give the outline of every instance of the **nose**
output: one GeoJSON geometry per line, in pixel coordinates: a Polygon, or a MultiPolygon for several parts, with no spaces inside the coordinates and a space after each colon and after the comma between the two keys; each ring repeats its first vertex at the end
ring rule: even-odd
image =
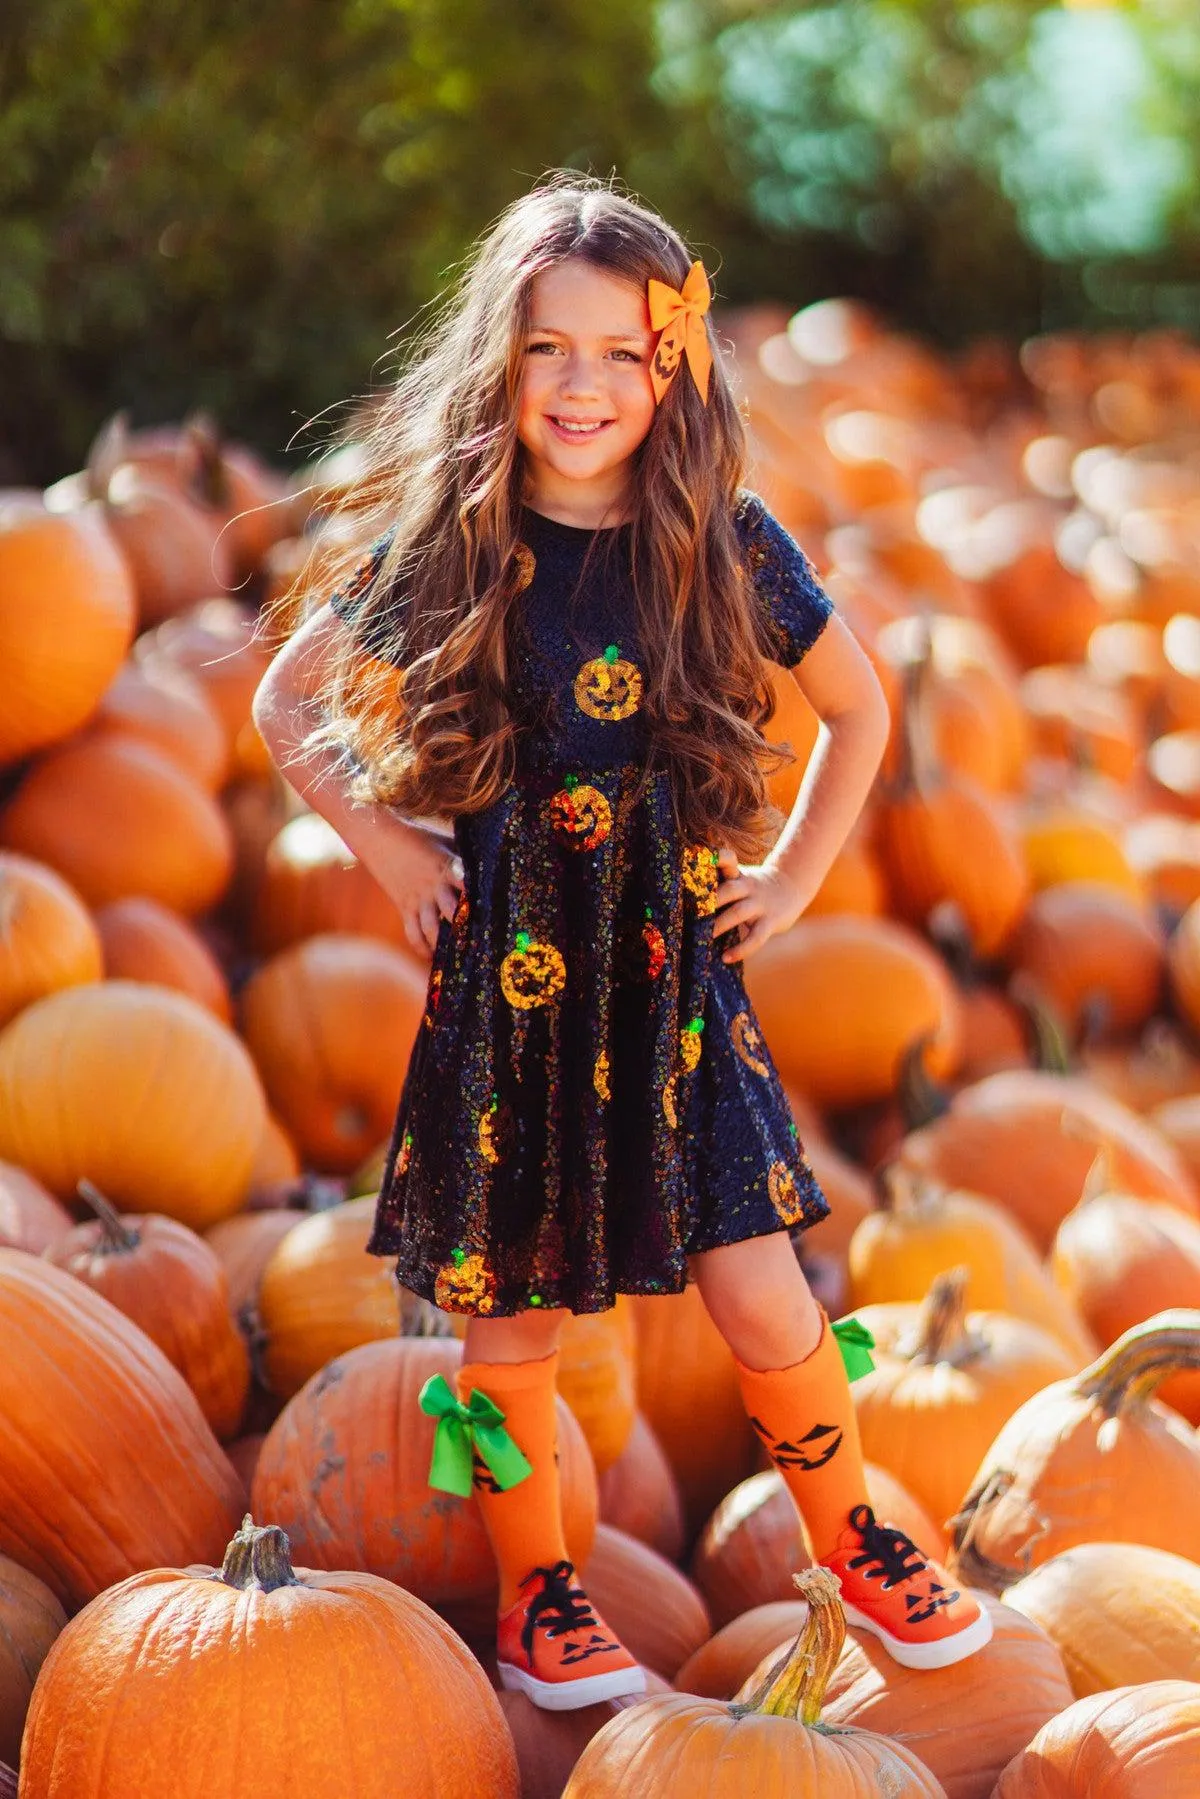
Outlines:
{"type": "Polygon", "coordinates": [[[565,399],[595,394],[600,386],[599,368],[596,362],[581,351],[575,350],[565,359],[560,378],[560,391],[565,399]]]}

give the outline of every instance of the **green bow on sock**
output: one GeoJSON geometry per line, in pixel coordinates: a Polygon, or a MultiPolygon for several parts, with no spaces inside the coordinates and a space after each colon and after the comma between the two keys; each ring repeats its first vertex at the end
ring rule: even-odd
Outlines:
{"type": "Polygon", "coordinates": [[[512,1488],[532,1472],[531,1464],[503,1427],[505,1415],[483,1392],[472,1388],[468,1405],[459,1401],[443,1375],[433,1375],[424,1384],[419,1395],[420,1410],[438,1420],[428,1481],[429,1486],[466,1498],[472,1491],[473,1451],[477,1451],[501,1490],[512,1488]]]}
{"type": "Polygon", "coordinates": [[[849,1381],[853,1382],[873,1370],[875,1365],[870,1352],[875,1346],[875,1341],[871,1333],[857,1318],[851,1317],[831,1324],[831,1329],[837,1341],[849,1381]]]}

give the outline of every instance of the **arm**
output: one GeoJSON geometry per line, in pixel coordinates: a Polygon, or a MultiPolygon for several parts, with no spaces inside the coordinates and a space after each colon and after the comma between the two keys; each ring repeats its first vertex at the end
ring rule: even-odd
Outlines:
{"type": "Polygon", "coordinates": [[[834,613],[811,650],[791,672],[821,721],[820,733],[791,814],[763,866],[777,871],[793,885],[797,917],[805,910],[824,881],[865,802],[883,756],[890,728],[888,704],[872,665],[846,624],[834,613]]]}
{"type": "Polygon", "coordinates": [[[401,913],[407,940],[417,954],[435,949],[440,917],[452,917],[462,883],[461,863],[447,854],[432,834],[408,823],[383,804],[362,805],[349,801],[346,785],[346,763],[335,745],[297,756],[298,745],[323,721],[316,699],[329,661],[348,628],[326,604],[310,617],[274,658],[253,699],[253,719],[283,777],[306,803],[327,820],[356,858],[368,869],[401,913]]]}

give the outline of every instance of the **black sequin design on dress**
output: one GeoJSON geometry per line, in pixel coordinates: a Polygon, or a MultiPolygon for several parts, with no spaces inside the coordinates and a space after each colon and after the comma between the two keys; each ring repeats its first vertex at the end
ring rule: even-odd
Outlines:
{"type": "MultiPolygon", "coordinates": [[[[589,1313],[610,1308],[617,1293],[679,1293],[688,1281],[687,1255],[786,1228],[808,1227],[828,1214],[745,988],[742,965],[720,960],[731,933],[714,937],[716,846],[678,842],[665,769],[647,773],[640,656],[624,526],[607,531],[584,567],[594,534],[526,510],[522,516],[525,641],[515,658],[519,714],[536,722],[519,736],[517,778],[494,806],[454,821],[465,884],[454,918],[441,920],[424,1013],[405,1076],[368,1249],[396,1257],[400,1282],[448,1311],[499,1317],[542,1305],[589,1313]]],[[[778,663],[793,667],[817,639],[833,608],[806,557],[755,495],[742,496],[736,525],[778,663]]],[[[387,549],[384,537],[330,602],[374,654],[386,654],[386,635],[363,606],[387,549]]]]}

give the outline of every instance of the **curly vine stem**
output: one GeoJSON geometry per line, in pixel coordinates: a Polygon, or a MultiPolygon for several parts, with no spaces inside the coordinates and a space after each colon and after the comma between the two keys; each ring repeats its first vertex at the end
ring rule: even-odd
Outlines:
{"type": "Polygon", "coordinates": [[[140,1233],[125,1224],[109,1200],[87,1177],[81,1177],[77,1182],[76,1190],[79,1196],[95,1213],[102,1227],[102,1235],[97,1247],[101,1254],[128,1253],[137,1248],[141,1241],[140,1233]]]}
{"type": "Polygon", "coordinates": [[[1127,1331],[1074,1379],[1073,1389],[1079,1396],[1095,1400],[1111,1417],[1144,1403],[1167,1376],[1179,1370],[1200,1369],[1200,1309],[1176,1308],[1164,1311],[1127,1331]]]}
{"type": "Polygon", "coordinates": [[[793,1575],[794,1583],[809,1606],[809,1615],[797,1639],[787,1648],[753,1690],[735,1702],[738,1715],[753,1713],[793,1718],[810,1727],[818,1723],[827,1685],[837,1664],[845,1638],[845,1619],[839,1596],[841,1584],[832,1572],[818,1565],[793,1575]]]}
{"type": "Polygon", "coordinates": [[[215,1577],[228,1586],[243,1591],[255,1588],[264,1592],[271,1592],[285,1586],[301,1584],[291,1566],[289,1538],[279,1526],[256,1527],[250,1514],[246,1513],[239,1530],[228,1545],[221,1570],[215,1577]]]}

